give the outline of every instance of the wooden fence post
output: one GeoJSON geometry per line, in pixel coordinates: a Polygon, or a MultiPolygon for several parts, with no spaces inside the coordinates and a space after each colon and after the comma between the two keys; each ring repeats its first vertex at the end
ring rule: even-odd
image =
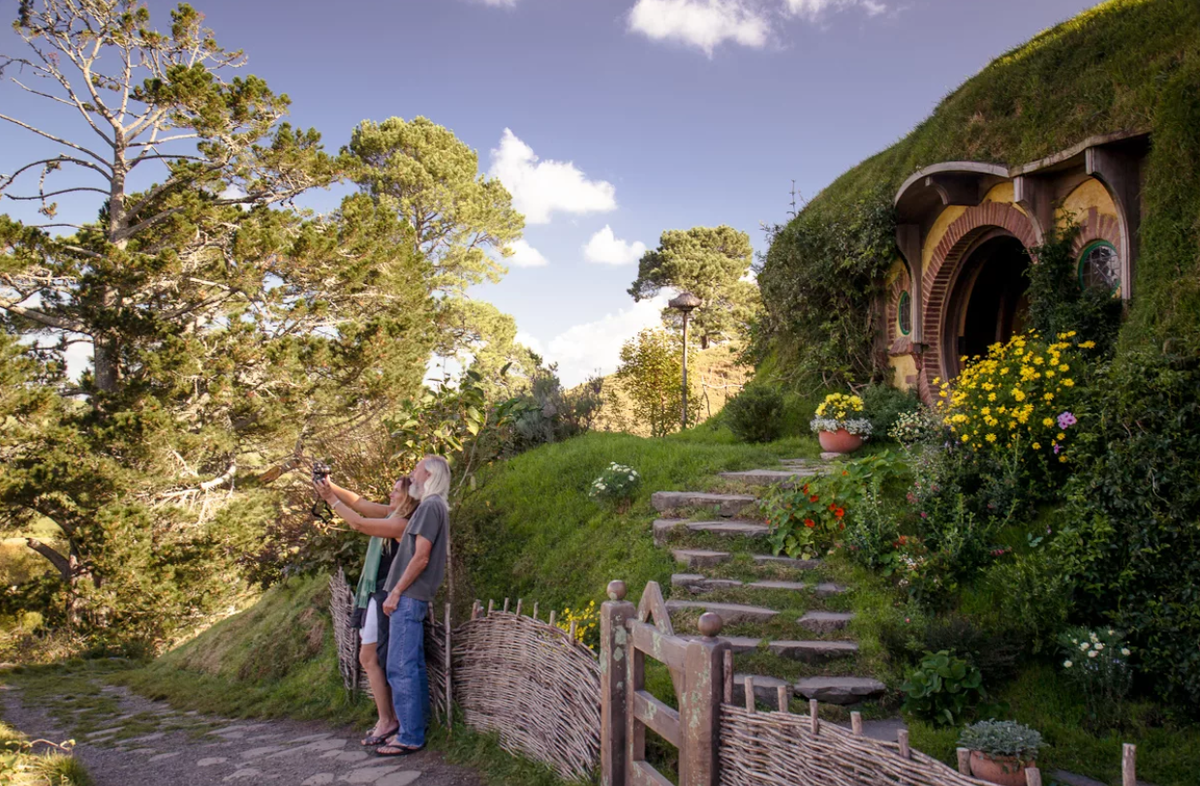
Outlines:
{"type": "Polygon", "coordinates": [[[1123,744],[1122,773],[1123,786],[1136,786],[1137,782],[1136,773],[1136,746],[1132,744],[1123,744]]]}
{"type": "MultiPolygon", "coordinates": [[[[636,606],[625,601],[626,587],[623,581],[612,581],[606,590],[610,600],[602,603],[600,616],[601,640],[600,673],[601,685],[601,786],[626,786],[626,730],[628,701],[627,662],[630,656],[628,621],[636,617],[636,606]]],[[[551,624],[554,624],[554,612],[551,611],[551,624]]]]}
{"type": "Polygon", "coordinates": [[[725,684],[724,670],[725,652],[731,645],[716,639],[722,628],[721,616],[707,611],[699,619],[699,629],[704,639],[688,641],[685,657],[685,683],[682,690],[679,711],[681,731],[679,774],[681,786],[715,786],[719,783],[718,752],[720,729],[720,710],[725,684]]]}

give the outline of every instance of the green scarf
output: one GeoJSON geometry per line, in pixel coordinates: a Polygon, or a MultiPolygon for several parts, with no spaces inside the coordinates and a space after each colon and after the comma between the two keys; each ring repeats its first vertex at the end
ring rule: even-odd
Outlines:
{"type": "Polygon", "coordinates": [[[375,592],[384,539],[373,535],[370,539],[362,573],[357,588],[355,596],[355,606],[359,608],[368,608],[370,596],[375,592]]]}

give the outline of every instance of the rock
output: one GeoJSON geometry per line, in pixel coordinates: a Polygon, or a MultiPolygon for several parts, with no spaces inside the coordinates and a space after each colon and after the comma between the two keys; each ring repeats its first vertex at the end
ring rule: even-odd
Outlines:
{"type": "Polygon", "coordinates": [[[301,782],[301,786],[325,786],[333,782],[336,776],[334,773],[318,773],[301,782]]]}
{"type": "Polygon", "coordinates": [[[731,557],[730,553],[699,549],[673,549],[672,554],[675,560],[686,565],[691,568],[710,567],[729,561],[731,557]]]}
{"type": "Polygon", "coordinates": [[[800,582],[765,580],[767,581],[758,581],[747,584],[746,587],[750,589],[771,590],[781,590],[800,591],[805,590],[808,586],[806,583],[800,582]]]}
{"type": "Polygon", "coordinates": [[[790,468],[780,470],[772,470],[760,469],[738,472],[724,472],[720,475],[723,479],[755,486],[768,486],[779,485],[786,488],[793,487],[804,478],[810,477],[820,474],[817,469],[801,467],[790,468]]]}
{"type": "Polygon", "coordinates": [[[256,778],[262,775],[261,771],[257,769],[248,767],[236,771],[230,775],[226,776],[223,780],[225,782],[240,780],[244,780],[250,778],[256,778]]]}
{"type": "Polygon", "coordinates": [[[181,751],[173,751],[159,754],[152,756],[148,759],[148,762],[154,762],[169,759],[180,755],[181,751]]]}
{"type": "Polygon", "coordinates": [[[819,598],[826,598],[836,595],[843,594],[848,591],[848,587],[831,582],[823,582],[816,585],[813,589],[815,595],[819,598]]]}
{"type": "Polygon", "coordinates": [[[856,703],[864,699],[880,695],[886,691],[886,686],[878,680],[858,677],[814,677],[803,679],[796,683],[795,689],[797,693],[809,699],[815,699],[822,702],[842,705],[856,703]]]}
{"type": "Polygon", "coordinates": [[[361,784],[374,783],[383,776],[392,773],[398,769],[399,765],[393,764],[383,766],[365,767],[351,771],[348,775],[342,777],[341,780],[351,784],[361,784]]]}
{"type": "Polygon", "coordinates": [[[408,786],[418,779],[422,773],[419,771],[406,770],[393,773],[385,776],[376,782],[376,786],[408,786]]]}
{"type": "Polygon", "coordinates": [[[783,556],[767,555],[753,555],[754,562],[761,564],[776,564],[800,570],[814,570],[820,567],[821,561],[816,559],[810,560],[796,559],[783,556]]]}
{"type": "Polygon", "coordinates": [[[829,633],[846,628],[854,617],[852,613],[827,612],[822,611],[810,611],[798,620],[798,624],[806,629],[819,634],[829,633]]]}
{"type": "Polygon", "coordinates": [[[778,709],[778,687],[788,687],[789,697],[792,691],[790,683],[785,680],[769,676],[757,675],[735,674],[733,682],[733,702],[744,707],[745,697],[745,680],[747,676],[753,676],[753,687],[756,700],[761,701],[778,709]]]}
{"type": "Polygon", "coordinates": [[[676,611],[685,610],[696,610],[702,612],[713,612],[719,614],[724,624],[729,625],[745,622],[754,622],[767,621],[778,615],[779,612],[766,608],[739,604],[725,603],[708,603],[701,601],[687,601],[669,600],[666,605],[669,614],[676,611]]]}
{"type": "Polygon", "coordinates": [[[855,642],[847,641],[834,641],[815,640],[811,641],[772,641],[768,645],[771,652],[779,656],[808,663],[818,663],[838,658],[855,656],[858,651],[858,646],[855,642]]]}
{"type": "Polygon", "coordinates": [[[227,762],[227,757],[207,757],[199,760],[195,763],[195,766],[200,767],[205,767],[212,766],[227,762]]]}
{"type": "Polygon", "coordinates": [[[736,495],[699,492],[660,491],[653,494],[651,501],[654,508],[660,512],[681,508],[715,508],[720,516],[733,517],[743,510],[757,504],[757,498],[747,495],[736,495]]]}
{"type": "Polygon", "coordinates": [[[694,593],[701,593],[717,589],[731,588],[742,586],[742,582],[730,579],[716,579],[708,578],[700,574],[673,574],[671,581],[672,586],[685,588],[694,593]]]}

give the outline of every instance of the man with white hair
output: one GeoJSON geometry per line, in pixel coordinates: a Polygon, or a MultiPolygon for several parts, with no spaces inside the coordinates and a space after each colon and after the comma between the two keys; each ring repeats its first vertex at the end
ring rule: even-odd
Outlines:
{"type": "Polygon", "coordinates": [[[444,457],[431,455],[421,460],[412,472],[410,492],[421,501],[411,516],[383,588],[389,592],[382,609],[389,615],[389,641],[386,669],[400,729],[391,742],[375,751],[380,756],[404,756],[421,750],[424,746],[430,704],[428,680],[424,653],[423,626],[429,607],[445,575],[449,540],[448,495],[451,477],[448,463],[444,457]]]}

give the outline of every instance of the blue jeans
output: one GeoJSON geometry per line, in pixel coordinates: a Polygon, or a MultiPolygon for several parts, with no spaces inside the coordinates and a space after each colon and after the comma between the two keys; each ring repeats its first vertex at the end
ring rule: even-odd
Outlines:
{"type": "Polygon", "coordinates": [[[424,622],[428,612],[428,603],[402,596],[395,612],[390,616],[389,637],[386,660],[386,676],[392,692],[394,708],[399,721],[398,744],[417,748],[425,744],[426,725],[430,714],[429,686],[424,653],[424,622]]]}

